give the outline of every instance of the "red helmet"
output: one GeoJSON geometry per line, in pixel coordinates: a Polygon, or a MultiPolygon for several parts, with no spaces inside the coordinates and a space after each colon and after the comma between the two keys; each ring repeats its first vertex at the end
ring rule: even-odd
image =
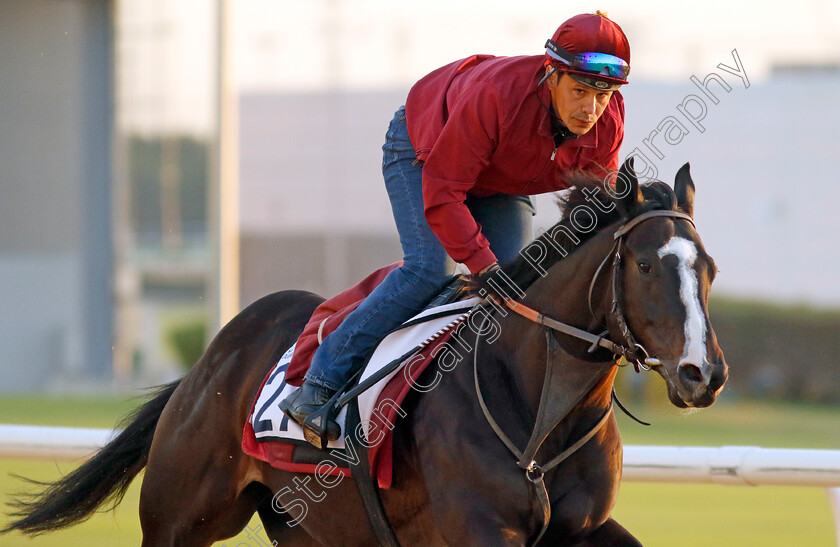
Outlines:
{"type": "Polygon", "coordinates": [[[600,90],[611,90],[628,83],[627,78],[630,68],[630,50],[628,41],[620,26],[600,12],[594,14],[580,14],[569,19],[563,23],[546,43],[546,51],[547,63],[561,71],[568,73],[571,77],[583,84],[600,90]]]}

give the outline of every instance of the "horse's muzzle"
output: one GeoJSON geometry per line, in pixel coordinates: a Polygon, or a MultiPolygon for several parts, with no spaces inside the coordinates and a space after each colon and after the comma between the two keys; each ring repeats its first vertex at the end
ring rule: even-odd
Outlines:
{"type": "Polygon", "coordinates": [[[724,385],[728,377],[728,368],[725,362],[711,363],[705,360],[700,365],[690,362],[681,362],[677,367],[677,391],[685,406],[692,407],[707,407],[714,403],[718,394],[724,385]]]}

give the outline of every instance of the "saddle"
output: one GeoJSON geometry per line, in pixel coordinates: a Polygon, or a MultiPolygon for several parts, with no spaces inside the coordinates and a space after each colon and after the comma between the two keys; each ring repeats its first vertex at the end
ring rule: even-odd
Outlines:
{"type": "Polygon", "coordinates": [[[276,404],[301,384],[315,351],[322,340],[338,326],[343,318],[353,311],[390,271],[399,266],[399,262],[378,270],[353,287],[324,302],[315,310],[295,345],[288,349],[280,360],[266,376],[255,399],[244,430],[242,447],[245,453],[269,463],[274,467],[297,472],[313,472],[322,461],[332,461],[331,474],[350,475],[353,461],[358,464],[360,443],[367,449],[365,461],[380,487],[388,488],[391,478],[391,434],[399,417],[405,415],[399,404],[414,387],[414,383],[430,363],[454,352],[448,351],[447,344],[459,325],[478,302],[478,298],[464,299],[467,293],[462,279],[454,277],[441,293],[429,303],[424,311],[402,325],[380,342],[354,385],[341,395],[337,420],[345,435],[318,450],[305,441],[303,430],[280,411],[276,404]],[[346,433],[360,421],[365,424],[364,438],[348,445],[346,433]],[[355,423],[347,423],[348,410],[357,409],[358,417],[355,423]]]}

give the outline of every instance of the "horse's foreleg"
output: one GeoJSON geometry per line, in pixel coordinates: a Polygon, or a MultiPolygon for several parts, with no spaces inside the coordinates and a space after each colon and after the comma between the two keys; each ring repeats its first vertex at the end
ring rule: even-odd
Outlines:
{"type": "Polygon", "coordinates": [[[258,511],[260,518],[265,529],[265,534],[273,546],[280,547],[286,546],[303,547],[316,547],[321,545],[306,532],[294,519],[279,511],[278,511],[270,499],[260,504],[258,511]]]}
{"type": "Polygon", "coordinates": [[[642,543],[638,540],[627,530],[610,517],[605,523],[591,533],[586,539],[579,543],[575,544],[576,547],[607,547],[641,547],[642,543]]]}

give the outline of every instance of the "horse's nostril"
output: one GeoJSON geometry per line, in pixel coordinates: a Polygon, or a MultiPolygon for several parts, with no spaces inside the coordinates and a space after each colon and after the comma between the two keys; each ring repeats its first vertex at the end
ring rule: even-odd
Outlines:
{"type": "Polygon", "coordinates": [[[687,385],[691,384],[702,383],[704,380],[700,367],[692,363],[684,363],[679,365],[679,377],[682,382],[687,385]]]}
{"type": "Polygon", "coordinates": [[[716,369],[711,376],[709,384],[709,389],[716,392],[722,388],[726,381],[728,375],[725,366],[716,369]]]}

